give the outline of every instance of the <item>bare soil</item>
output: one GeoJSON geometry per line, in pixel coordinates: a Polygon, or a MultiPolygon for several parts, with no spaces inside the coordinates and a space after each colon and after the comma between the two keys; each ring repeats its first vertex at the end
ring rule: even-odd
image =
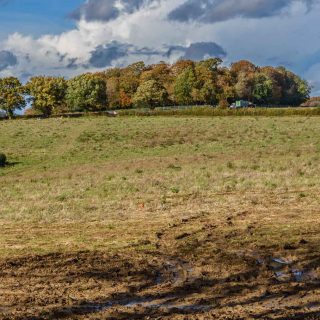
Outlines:
{"type": "Polygon", "coordinates": [[[132,250],[116,254],[101,252],[81,252],[65,254],[61,253],[2,260],[0,264],[0,319],[178,319],[320,319],[320,256],[315,246],[304,239],[293,245],[247,248],[231,248],[228,239],[237,233],[237,237],[245,237],[248,230],[241,231],[236,225],[246,217],[247,212],[240,212],[236,215],[229,216],[226,220],[213,224],[208,213],[204,212],[185,218],[158,231],[155,236],[155,250],[139,252],[132,250]],[[186,226],[198,230],[191,233],[184,230],[186,226]],[[232,226],[232,232],[226,228],[226,224],[232,226]],[[197,233],[197,240],[192,239],[197,233]]]}

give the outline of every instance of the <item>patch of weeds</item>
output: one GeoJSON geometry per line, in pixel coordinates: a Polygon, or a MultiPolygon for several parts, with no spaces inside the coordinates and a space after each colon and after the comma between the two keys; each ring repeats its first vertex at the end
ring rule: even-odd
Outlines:
{"type": "Polygon", "coordinates": [[[141,169],[137,169],[136,168],[135,173],[140,174],[144,173],[143,172],[143,170],[141,169]]]}
{"type": "Polygon", "coordinates": [[[166,168],[178,171],[181,171],[183,169],[179,166],[175,166],[174,164],[171,164],[166,168]]]}
{"type": "Polygon", "coordinates": [[[258,164],[257,164],[255,164],[250,168],[255,171],[261,168],[260,167],[258,164]]]}
{"type": "Polygon", "coordinates": [[[234,169],[235,167],[234,163],[233,163],[229,161],[227,164],[227,167],[230,169],[234,169]]]}
{"type": "Polygon", "coordinates": [[[177,187],[173,187],[170,189],[172,193],[178,194],[180,191],[181,190],[177,187]]]}
{"type": "Polygon", "coordinates": [[[277,188],[277,184],[274,182],[270,181],[266,181],[265,184],[265,186],[271,189],[276,189],[277,188]]]}
{"type": "Polygon", "coordinates": [[[58,196],[57,195],[56,199],[61,202],[64,202],[67,198],[67,196],[63,194],[58,196]]]}

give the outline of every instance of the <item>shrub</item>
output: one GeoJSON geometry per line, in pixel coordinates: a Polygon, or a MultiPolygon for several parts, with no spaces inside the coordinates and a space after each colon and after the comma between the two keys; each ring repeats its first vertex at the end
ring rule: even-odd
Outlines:
{"type": "Polygon", "coordinates": [[[119,116],[220,116],[271,116],[275,117],[280,116],[320,116],[320,108],[252,108],[234,109],[226,108],[228,109],[215,108],[208,106],[201,106],[203,107],[195,106],[197,107],[184,108],[186,109],[173,108],[169,109],[157,108],[154,110],[150,111],[150,109],[141,109],[123,110],[119,111],[119,116]]]}
{"type": "Polygon", "coordinates": [[[1,153],[0,154],[0,167],[4,167],[6,163],[6,161],[7,159],[5,154],[1,153]]]}

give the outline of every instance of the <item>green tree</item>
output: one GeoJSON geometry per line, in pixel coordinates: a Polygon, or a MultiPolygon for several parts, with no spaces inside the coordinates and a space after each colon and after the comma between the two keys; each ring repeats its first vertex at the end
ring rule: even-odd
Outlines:
{"type": "Polygon", "coordinates": [[[158,106],[163,106],[167,100],[168,94],[166,90],[158,81],[154,80],[148,80],[140,85],[137,90],[133,98],[133,102],[135,106],[143,107],[147,107],[154,108],[158,106]]]}
{"type": "Polygon", "coordinates": [[[272,96],[272,92],[273,88],[272,80],[265,75],[261,73],[257,73],[255,76],[254,82],[253,93],[254,102],[260,103],[264,103],[268,101],[272,96]]]}
{"type": "Polygon", "coordinates": [[[66,96],[66,100],[67,104],[71,111],[93,111],[102,110],[107,107],[107,103],[106,84],[104,80],[99,77],[92,74],[83,74],[72,79],[68,81],[67,91],[66,96]]]}
{"type": "Polygon", "coordinates": [[[310,98],[311,88],[311,87],[307,81],[297,76],[295,76],[295,82],[297,87],[298,99],[297,104],[300,104],[306,101],[310,98]]]}
{"type": "Polygon", "coordinates": [[[0,109],[4,110],[10,118],[13,117],[15,110],[21,110],[26,106],[26,102],[24,96],[25,90],[21,83],[17,78],[13,77],[9,77],[0,79],[0,109]]]}
{"type": "Polygon", "coordinates": [[[60,78],[42,76],[38,76],[30,79],[26,86],[26,90],[30,97],[29,99],[32,103],[32,108],[37,111],[41,112],[44,116],[50,116],[52,113],[61,111],[65,106],[65,97],[67,86],[66,79],[59,77],[60,78]]]}
{"type": "Polygon", "coordinates": [[[175,100],[178,104],[182,104],[189,105],[193,103],[193,97],[192,95],[193,91],[196,87],[196,79],[193,68],[191,67],[187,67],[176,79],[176,80],[174,84],[174,94],[175,100]]]}

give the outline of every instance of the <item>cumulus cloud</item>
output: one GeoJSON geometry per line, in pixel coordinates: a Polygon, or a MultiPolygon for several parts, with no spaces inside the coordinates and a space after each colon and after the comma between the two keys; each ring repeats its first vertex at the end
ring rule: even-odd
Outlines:
{"type": "Polygon", "coordinates": [[[206,58],[213,57],[224,58],[227,54],[225,50],[219,45],[213,42],[200,42],[198,43],[193,43],[186,47],[182,46],[173,46],[169,47],[169,48],[166,55],[170,57],[171,56],[175,54],[179,54],[180,52],[180,58],[184,59],[188,59],[197,61],[202,60],[206,58]]]}
{"type": "Polygon", "coordinates": [[[187,0],[168,14],[170,20],[182,22],[193,21],[193,20],[206,23],[213,23],[227,20],[238,17],[251,18],[261,18],[274,16],[282,12],[282,10],[288,7],[295,2],[300,2],[306,5],[310,9],[312,5],[319,0],[187,0]]]}
{"type": "Polygon", "coordinates": [[[128,13],[131,14],[136,11],[140,9],[141,7],[150,5],[152,3],[156,2],[156,0],[101,0],[89,0],[70,14],[70,17],[79,20],[82,18],[88,21],[108,21],[113,20],[117,18],[122,14],[128,13]]]}
{"type": "Polygon", "coordinates": [[[110,43],[105,45],[101,45],[95,48],[89,60],[90,65],[97,68],[101,68],[109,66],[111,66],[113,61],[123,57],[128,56],[131,46],[127,44],[120,43],[116,41],[114,41],[110,43]]]}
{"type": "Polygon", "coordinates": [[[259,65],[271,64],[275,65],[284,64],[292,69],[320,88],[319,55],[319,34],[317,26],[319,22],[320,10],[319,0],[210,0],[87,0],[78,10],[74,28],[57,35],[45,34],[39,37],[14,33],[10,35],[0,43],[0,49],[12,53],[16,58],[18,63],[8,66],[0,71],[0,76],[12,75],[24,78],[30,75],[43,74],[71,77],[84,72],[95,71],[114,66],[122,66],[141,60],[151,64],[163,60],[172,63],[181,58],[199,60],[209,57],[222,57],[227,64],[239,59],[248,59],[259,65]],[[173,16],[173,12],[177,12],[187,4],[191,6],[180,20],[173,16]]]}
{"type": "Polygon", "coordinates": [[[121,43],[117,41],[113,41],[110,43],[97,46],[92,52],[89,61],[90,66],[97,68],[103,68],[111,66],[113,62],[118,60],[121,58],[131,56],[147,57],[154,56],[158,60],[166,58],[175,57],[175,59],[189,59],[198,61],[208,57],[217,57],[222,58],[226,56],[227,54],[221,46],[213,42],[207,42],[193,43],[188,46],[170,46],[168,47],[164,46],[158,49],[154,48],[144,47],[141,48],[132,44],[125,43],[121,43]]]}
{"type": "Polygon", "coordinates": [[[18,60],[16,56],[11,52],[10,51],[2,50],[4,51],[0,51],[0,71],[6,69],[11,66],[15,66],[18,62],[18,60]]]}

